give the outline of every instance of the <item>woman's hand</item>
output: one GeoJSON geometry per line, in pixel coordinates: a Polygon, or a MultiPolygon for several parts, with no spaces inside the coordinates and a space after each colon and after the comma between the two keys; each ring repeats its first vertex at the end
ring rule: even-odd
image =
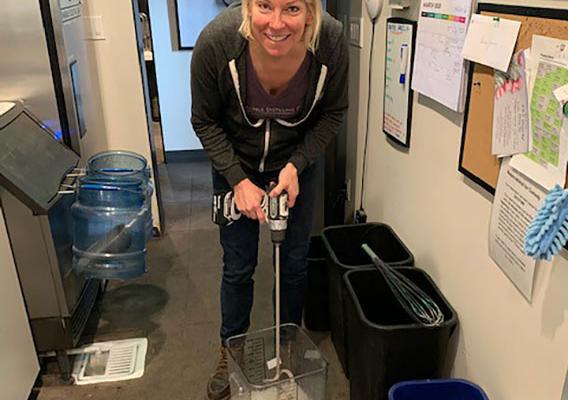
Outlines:
{"type": "Polygon", "coordinates": [[[297,170],[295,166],[291,163],[287,163],[285,167],[280,171],[277,186],[269,193],[270,197],[277,197],[284,189],[288,195],[288,207],[291,208],[295,206],[296,199],[299,194],[299,186],[297,170]]]}
{"type": "Polygon", "coordinates": [[[261,206],[265,193],[265,192],[249,180],[251,179],[246,178],[234,186],[234,195],[237,209],[247,217],[251,219],[258,219],[262,224],[267,220],[261,206]]]}

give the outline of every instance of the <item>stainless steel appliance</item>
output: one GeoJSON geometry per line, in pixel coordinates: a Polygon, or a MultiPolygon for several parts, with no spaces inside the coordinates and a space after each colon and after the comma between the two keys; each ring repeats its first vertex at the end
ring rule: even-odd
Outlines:
{"type": "Polygon", "coordinates": [[[90,87],[84,38],[81,0],[3,0],[0,27],[0,50],[3,58],[0,64],[0,101],[23,101],[4,112],[0,119],[0,169],[4,171],[9,167],[18,172],[17,176],[0,178],[0,199],[32,329],[37,352],[56,351],[64,380],[70,378],[70,369],[65,350],[73,348],[77,343],[101,286],[99,281],[87,281],[75,275],[71,269],[71,240],[69,207],[73,200],[73,195],[58,195],[59,184],[67,167],[78,164],[81,151],[81,138],[89,131],[83,112],[83,103],[90,87]],[[17,142],[8,140],[17,134],[19,138],[17,142]]]}
{"type": "Polygon", "coordinates": [[[2,22],[0,26],[0,51],[2,55],[0,66],[0,101],[23,100],[28,108],[35,114],[44,125],[56,133],[57,138],[78,154],[81,152],[80,139],[86,132],[87,128],[83,112],[82,89],[87,86],[81,80],[89,79],[84,69],[85,52],[81,0],[2,0],[2,22]]]}
{"type": "Polygon", "coordinates": [[[75,347],[83,330],[101,287],[100,280],[86,280],[75,274],[72,268],[72,231],[70,207],[74,200],[73,191],[68,189],[74,180],[66,175],[78,164],[79,156],[55,139],[53,134],[20,103],[0,103],[0,200],[33,334],[37,352],[56,351],[64,379],[70,379],[70,370],[65,350],[75,347]]]}

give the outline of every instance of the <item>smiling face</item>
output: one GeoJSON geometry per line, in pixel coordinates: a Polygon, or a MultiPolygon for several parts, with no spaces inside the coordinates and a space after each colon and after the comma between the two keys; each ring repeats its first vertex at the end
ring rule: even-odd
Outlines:
{"type": "Polygon", "coordinates": [[[303,40],[303,38],[307,25],[311,24],[313,19],[304,1],[305,0],[251,0],[251,32],[253,37],[260,47],[268,55],[274,57],[280,57],[285,56],[296,50],[305,50],[306,46],[303,40]]]}

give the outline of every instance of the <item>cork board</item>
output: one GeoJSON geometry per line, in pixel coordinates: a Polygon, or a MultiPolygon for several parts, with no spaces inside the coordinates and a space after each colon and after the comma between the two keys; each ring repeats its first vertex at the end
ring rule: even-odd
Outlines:
{"type": "MultiPolygon", "coordinates": [[[[492,127],[494,96],[494,69],[478,64],[472,64],[468,84],[468,90],[462,134],[462,138],[458,170],[494,195],[499,172],[500,160],[491,154],[492,127]]],[[[478,13],[490,16],[496,16],[521,22],[521,26],[515,52],[529,48],[534,34],[568,40],[568,10],[533,8],[480,3],[478,7],[478,13]]]]}

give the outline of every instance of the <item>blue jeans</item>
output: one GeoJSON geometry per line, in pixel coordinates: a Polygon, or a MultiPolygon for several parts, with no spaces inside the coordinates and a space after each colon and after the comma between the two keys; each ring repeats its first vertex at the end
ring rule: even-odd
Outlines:
{"type": "MultiPolygon", "coordinates": [[[[228,226],[220,226],[220,242],[223,249],[223,272],[221,290],[222,325],[220,331],[220,335],[223,342],[232,336],[245,333],[250,325],[250,314],[253,302],[254,283],[253,276],[258,258],[259,222],[243,216],[239,220],[228,226]]],[[[286,238],[281,247],[281,322],[301,324],[305,295],[307,272],[306,258],[308,253],[314,204],[316,176],[315,168],[312,166],[305,169],[299,176],[300,193],[294,207],[290,210],[286,238]]],[[[246,171],[250,179],[261,188],[266,188],[270,182],[277,181],[278,173],[262,173],[246,171]]],[[[221,174],[213,169],[213,188],[216,193],[232,189],[221,174]]]]}

